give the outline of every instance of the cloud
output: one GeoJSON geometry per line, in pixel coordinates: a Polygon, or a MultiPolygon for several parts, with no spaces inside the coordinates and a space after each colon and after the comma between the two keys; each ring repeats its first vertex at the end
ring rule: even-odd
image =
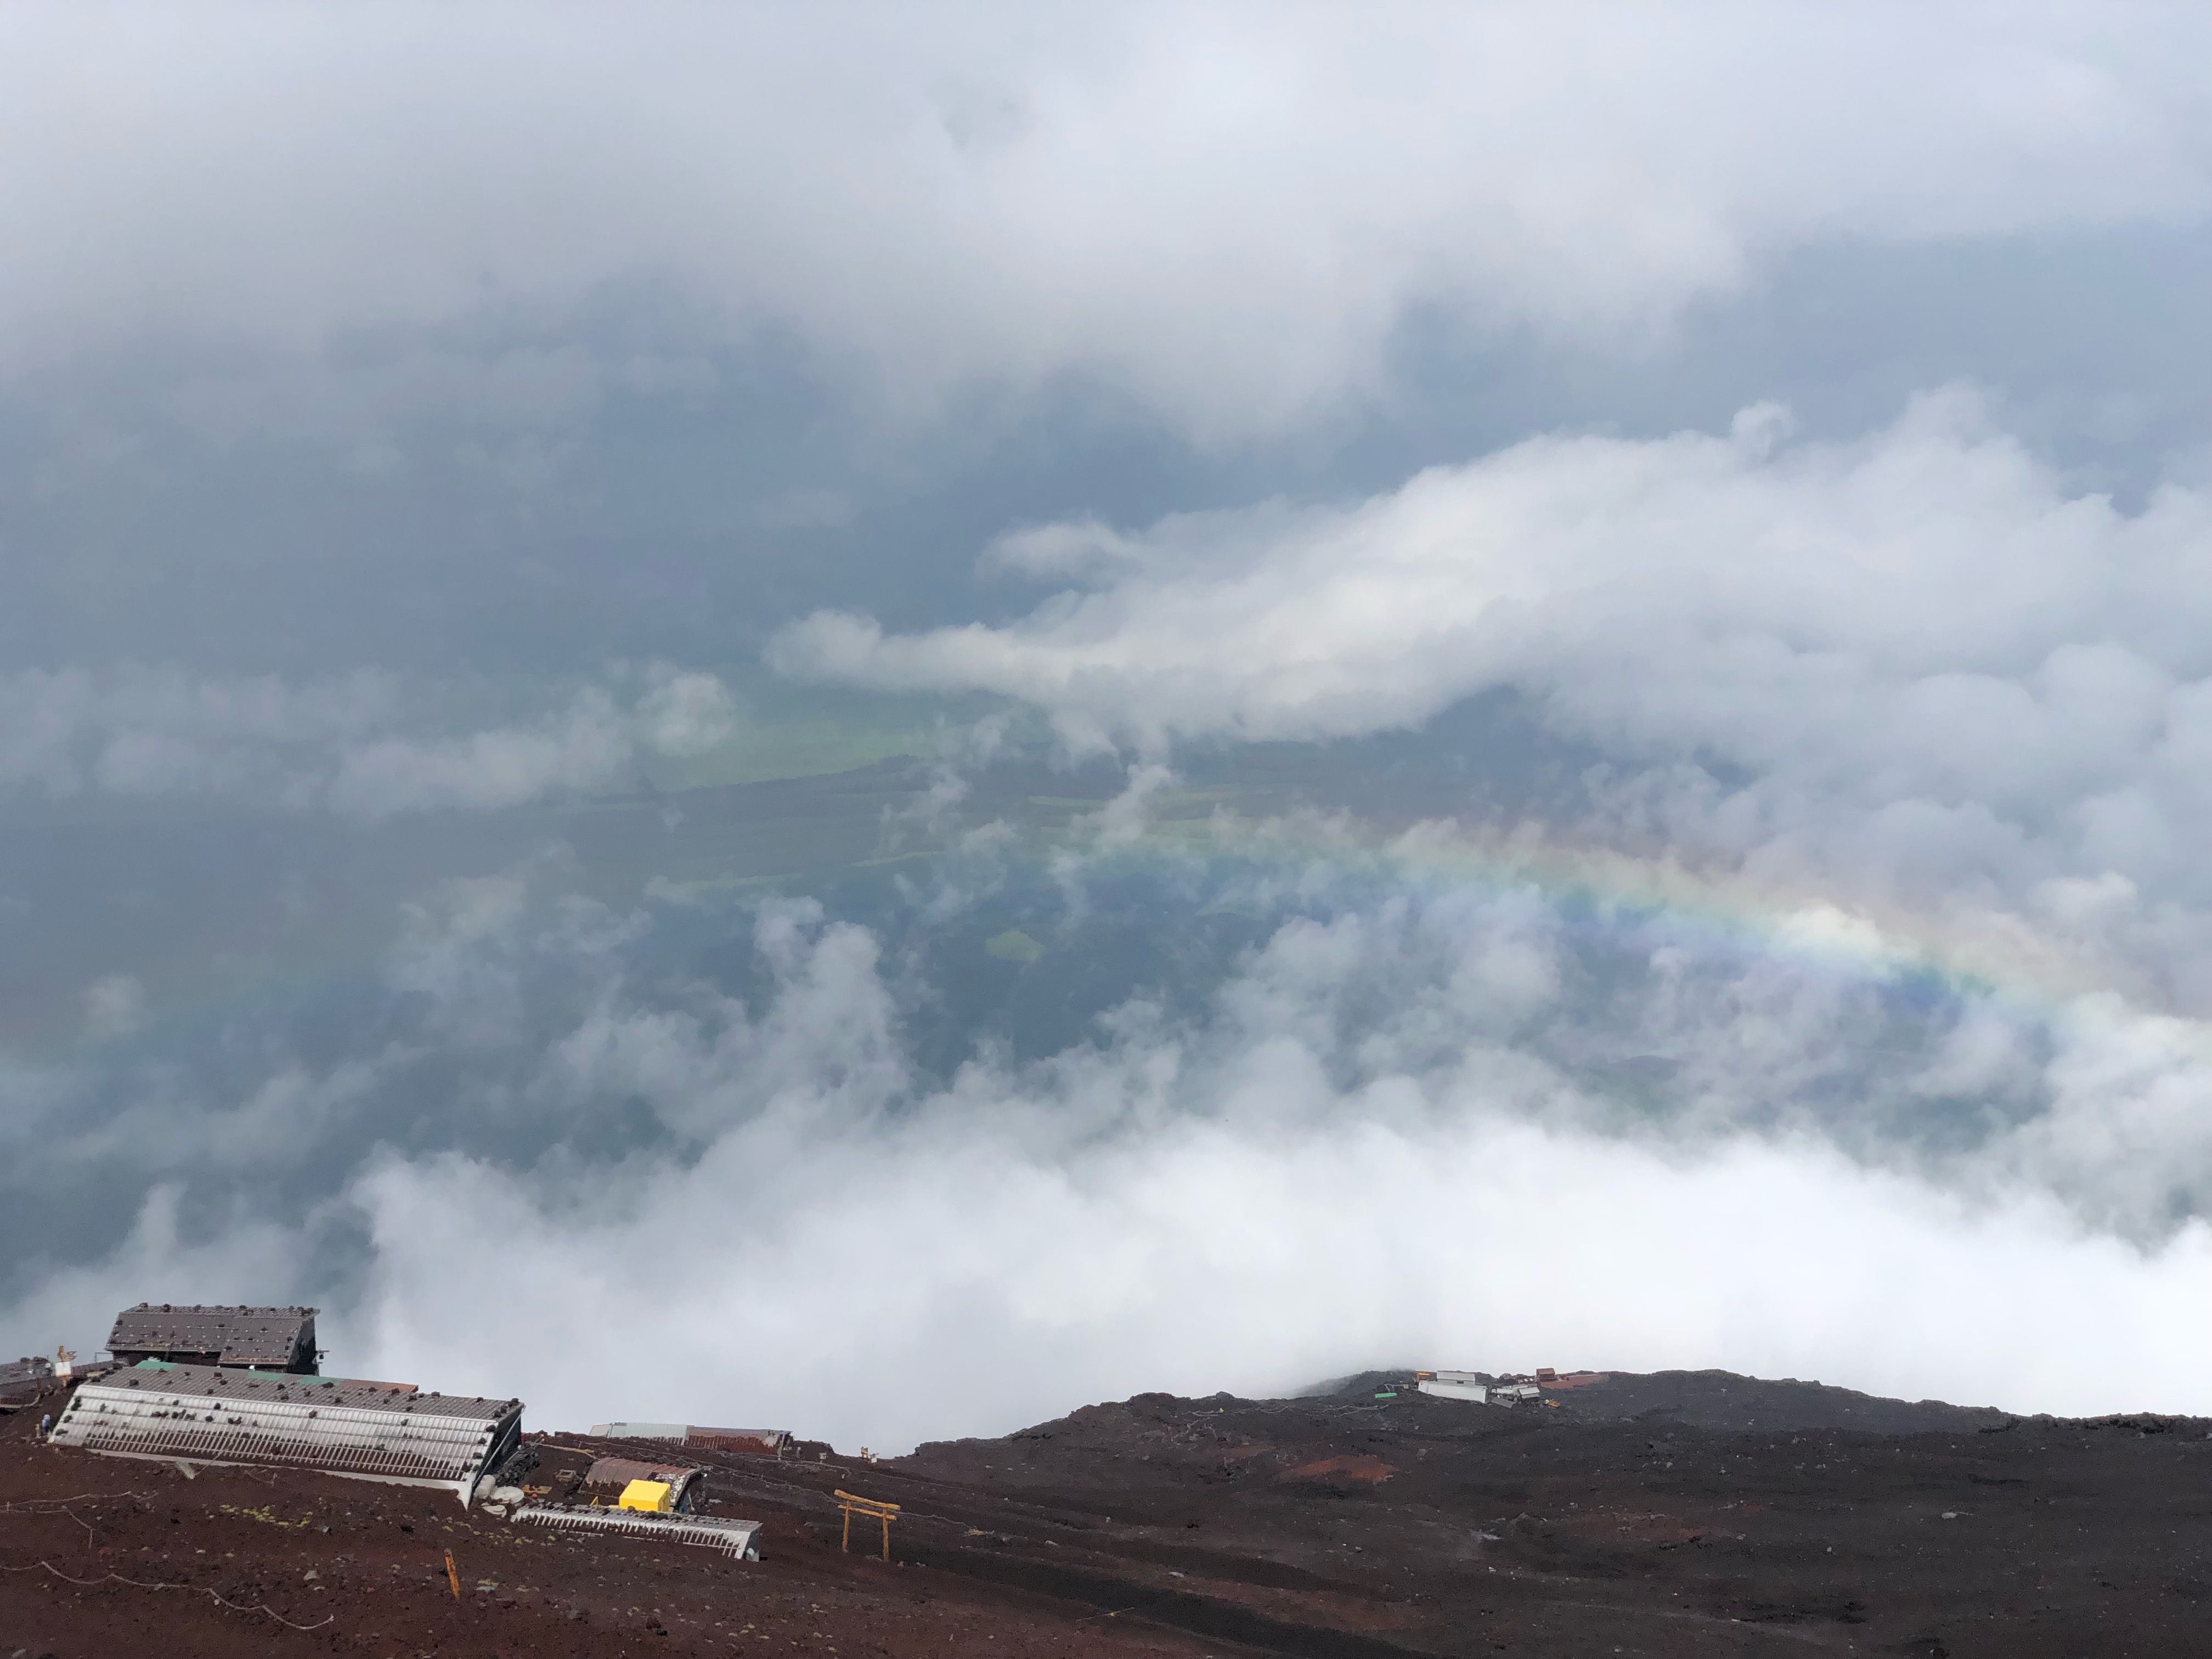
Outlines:
{"type": "Polygon", "coordinates": [[[2039,1011],[1875,961],[1838,975],[1832,954],[1870,948],[1812,916],[1778,949],[1746,951],[1666,913],[1590,914],[1536,887],[1376,880],[1354,860],[1246,861],[1143,883],[1121,848],[1006,883],[1090,887],[1089,912],[1018,971],[1098,974],[1144,917],[1186,939],[1186,915],[1257,909],[1267,925],[1193,997],[1170,1000],[1139,979],[1082,1039],[1029,1061],[973,1030],[951,1070],[925,1068],[945,962],[981,957],[996,914],[866,927],[805,899],[719,912],[750,937],[746,989],[702,982],[690,969],[706,912],[617,911],[566,895],[553,867],[454,884],[417,908],[383,969],[392,999],[335,1063],[241,1030],[218,1045],[227,1061],[267,1052],[263,1075],[212,1090],[170,1062],[167,1093],[107,1120],[61,1097],[6,1179],[55,1188],[135,1159],[139,1218],[61,1270],[22,1276],[0,1330],[80,1329],[166,1285],[254,1286],[325,1304],[329,1342],[346,1370],[526,1397],[541,1425],[627,1414],[767,1420],[880,1447],[1031,1421],[1090,1400],[1152,1388],[1268,1393],[1366,1364],[1725,1365],[2035,1410],[2205,1409],[2202,1334],[2154,1310],[2200,1298],[2212,1273],[2212,1163],[2201,1131],[2212,1074],[2203,1026],[2090,996],[2039,1011]],[[556,1316],[590,1338],[550,1351],[537,1337],[556,1316]],[[343,1273],[306,1246],[342,1237],[343,1273]]]}
{"type": "Polygon", "coordinates": [[[187,1223],[177,1189],[161,1186],[149,1193],[143,1207],[97,1260],[57,1264],[5,1310],[13,1352],[51,1352],[58,1341],[89,1359],[108,1334],[116,1312],[145,1300],[188,1304],[236,1302],[243,1287],[251,1287],[252,1299],[266,1305],[295,1305],[301,1264],[298,1234],[252,1214],[250,1206],[240,1206],[211,1237],[187,1223]]]}
{"type": "MultiPolygon", "coordinates": [[[[1534,894],[1451,891],[1286,921],[1212,994],[1203,1021],[1126,1006],[1093,1042],[1024,1067],[984,1052],[938,1087],[914,1075],[872,937],[803,905],[764,912],[756,935],[777,987],[763,1008],[694,1022],[611,1000],[548,1055],[564,1080],[647,1099],[707,1137],[699,1152],[551,1202],[520,1173],[469,1157],[385,1160],[360,1181],[376,1263],[352,1328],[388,1370],[445,1365],[509,1389],[545,1310],[556,1304],[599,1340],[531,1381],[543,1421],[624,1413],[768,1417],[878,1445],[1011,1426],[1088,1400],[1153,1388],[1267,1393],[1364,1364],[1728,1365],[2033,1409],[2099,1411],[2148,1400],[2194,1408],[2203,1341],[2152,1310],[2196,1296],[2212,1273],[2212,1234],[2191,1219],[2146,1248],[2092,1228],[2061,1193],[2091,1163],[2118,1179],[2203,1165],[2199,1136],[2176,1116],[2145,1139],[2020,1159],[2002,1133],[1960,1159],[1895,1160],[1895,1140],[1850,1133],[1890,1089],[1862,1071],[1879,986],[1838,987],[1779,963],[1720,962],[1691,945],[1627,1002],[1598,1010],[1565,994],[1571,952],[1557,915],[1534,894]],[[1555,1022],[1682,1055],[1700,1122],[1638,1122],[1587,1091],[1545,1030],[1555,1022]],[[649,1341],[670,1361],[647,1381],[611,1357],[649,1341]]],[[[2156,1023],[2122,1019],[2102,1033],[2063,1032],[2054,1072],[2109,1072],[2112,1042],[2202,1102],[2207,1059],[2151,1060],[2156,1023]]],[[[1967,1005],[1919,1077],[1942,1087],[1995,1010],[1967,1005]]],[[[2111,1120],[2087,1101],[2027,1113],[2027,1133],[2111,1120]]]]}
{"type": "Polygon", "coordinates": [[[380,1369],[529,1395],[537,1422],[573,1425],[611,1413],[766,1420],[878,1448],[1015,1427],[1091,1401],[1151,1389],[1271,1395],[1368,1364],[1739,1368],[2025,1410],[2203,1409],[2203,1337],[2163,1311],[2190,1304],[2212,1279],[2212,1241],[2195,1226],[2153,1255],[2069,1229],[2062,1215],[2024,1196],[1979,1208],[1919,1182],[1866,1170],[1820,1150],[1747,1140],[1686,1157],[1469,1112],[1449,1129],[1413,1128],[1370,1118],[1294,1128],[1181,1120],[1077,1157],[1026,1154],[1000,1123],[977,1124],[963,1112],[860,1142],[735,1138],[687,1173],[667,1172],[622,1216],[548,1215],[510,1176],[459,1159],[380,1168],[362,1186],[378,1249],[371,1296],[353,1328],[380,1369]],[[555,1361],[532,1338],[551,1316],[592,1336],[555,1361]],[[648,1349],[661,1361],[645,1374],[617,1356],[648,1349]]]}
{"type": "Polygon", "coordinates": [[[125,973],[101,976],[87,988],[84,997],[84,1027],[87,1036],[96,1041],[128,1035],[138,1027],[145,1015],[144,986],[134,976],[125,973]]]}
{"type": "Polygon", "coordinates": [[[656,751],[674,758],[691,758],[711,751],[730,742],[737,732],[737,705],[727,687],[714,676],[699,672],[681,673],[663,665],[654,671],[653,689],[638,704],[642,740],[656,751]]]}
{"type": "Polygon", "coordinates": [[[574,791],[601,787],[617,778],[635,753],[625,725],[604,692],[581,692],[567,710],[534,729],[503,728],[430,742],[392,737],[347,749],[322,794],[330,807],[345,815],[374,819],[410,811],[445,808],[484,809],[517,805],[556,790],[574,791]]]}
{"type": "MultiPolygon", "coordinates": [[[[1419,724],[1458,698],[1510,680],[1528,683],[1631,742],[1723,738],[1734,756],[1765,762],[1798,744],[1808,694],[1850,699],[1871,690],[1918,699],[1932,732],[1879,720],[1820,751],[1846,765],[1861,743],[1923,741],[1940,767],[1954,745],[1952,720],[2032,719],[2038,702],[2058,703],[2070,720],[2107,711],[2118,725],[2093,735],[2136,744],[2160,715],[2172,676],[2199,666],[2202,538],[2212,513],[2197,493],[2175,489],[2134,520],[2099,497],[2067,498],[2054,475],[1990,426],[1969,392],[1921,398],[1898,424],[1861,442],[1776,449],[1780,411],[1749,410],[1728,436],[1532,439],[1466,466],[1430,469],[1396,489],[1349,507],[1262,507],[1170,517],[1118,544],[1118,558],[1091,590],[1066,592],[1019,623],[884,638],[865,617],[822,612],[779,635],[771,659],[784,672],[895,688],[989,688],[1042,704],[1071,729],[1155,745],[1171,736],[1324,738],[1419,724]],[[2042,674],[2041,696],[2008,703],[2003,679],[2042,674]],[[1676,671],[1671,688],[1651,683],[1662,659],[1676,671]]],[[[2004,745],[2009,764],[2035,764],[2035,745],[2004,745]]]]}
{"type": "MultiPolygon", "coordinates": [[[[541,1424],[623,1414],[769,1419],[876,1444],[1007,1425],[1136,1388],[1274,1389],[1370,1363],[1723,1364],[2027,1407],[2208,1407],[2194,1306],[2212,1272],[2212,512],[2201,486],[2107,501],[2016,434],[2100,432],[2132,485],[2203,423],[2179,356],[2211,200],[2203,9],[2011,9],[1225,7],[544,9],[398,4],[368,10],[15,9],[0,22],[0,391],[16,562],[0,743],[16,966],[52,988],[0,1053],[0,1349],[89,1342],[128,1300],[318,1299],[345,1368],[530,1397],[541,1424]],[[908,805],[850,790],[688,800],[488,876],[538,821],[383,837],[371,860],[347,827],[700,779],[760,734],[708,662],[828,595],[769,653],[794,677],[1026,700],[1073,752],[1129,756],[1126,787],[1095,811],[1036,780],[1005,714],[955,737],[908,805]],[[2002,417],[1956,388],[1849,442],[1871,402],[1966,362],[2022,401],[2002,417]],[[963,625],[941,561],[981,544],[981,574],[1057,598],[963,625]],[[741,884],[843,842],[883,855],[805,894],[741,884]],[[1346,818],[1190,817],[1311,787],[1346,818]],[[1709,432],[1724,383],[1730,400],[1799,386],[1814,442],[1765,404],[1709,432]],[[1541,407],[1599,427],[1516,441],[1541,407]],[[472,663],[445,681],[347,664],[472,663]]],[[[883,752],[830,699],[792,717],[812,754],[883,752]]]]}
{"type": "Polygon", "coordinates": [[[589,792],[630,783],[645,759],[693,760],[739,739],[736,699],[715,676],[658,664],[640,671],[644,684],[626,710],[606,686],[586,684],[531,720],[450,732],[454,715],[435,705],[464,698],[465,689],[404,684],[394,676],[370,672],[299,684],[274,676],[215,678],[130,665],[106,672],[29,670],[0,678],[0,788],[58,800],[91,795],[134,799],[214,798],[247,806],[325,811],[370,823],[410,811],[507,808],[562,793],[589,792]]]}
{"type": "MultiPolygon", "coordinates": [[[[614,284],[669,284],[726,339],[782,328],[879,377],[896,403],[929,400],[973,378],[1036,386],[1069,369],[1099,376],[1186,429],[1215,438],[1273,430],[1379,380],[1394,329],[1424,309],[1473,324],[1639,339],[1698,298],[1737,289],[1782,251],[1814,242],[1976,235],[2203,214],[2206,25],[2194,8],[2143,8],[2123,27],[2060,10],[1671,9],[1663,21],[1611,8],[1435,7],[1352,18],[1334,8],[1129,5],[1045,17],[993,8],[878,8],[860,16],[663,4],[607,17],[506,7],[296,10],[276,23],[252,8],[18,11],[9,17],[0,108],[38,143],[1,145],[0,199],[26,252],[0,278],[0,362],[21,366],[125,343],[183,339],[206,351],[307,350],[390,331],[435,331],[491,307],[567,317],[614,284]]],[[[556,406],[596,396],[558,348],[466,394],[556,406]]]]}
{"type": "Polygon", "coordinates": [[[276,756],[291,748],[342,744],[393,720],[398,714],[398,690],[388,677],[364,672],[295,687],[275,677],[202,678],[152,668],[128,667],[100,674],[81,669],[21,671],[0,682],[0,787],[33,789],[55,798],[94,790],[121,796],[222,791],[269,785],[282,777],[276,756]]]}
{"type": "Polygon", "coordinates": [[[1957,389],[1919,398],[1894,424],[1855,442],[1789,444],[1780,410],[1747,410],[1724,436],[1537,438],[1347,507],[1286,506],[1171,517],[1116,540],[1114,561],[1018,622],[887,635],[866,617],[822,611],[775,637],[769,660],[785,673],[886,688],[994,690],[1038,704],[1076,750],[1127,744],[1155,756],[1187,739],[1324,739],[1419,726],[1461,698],[1500,687],[1522,693],[1553,732],[1594,746],[1607,764],[1589,778],[1588,835],[1616,846],[1656,841],[1686,855],[1758,859],[1841,894],[1994,898],[2049,924],[2054,908],[2160,975],[2186,1006],[2212,1006],[2205,953],[2179,945],[2160,907],[2202,917],[2212,898],[2191,833],[2212,805],[2212,503],[2198,490],[2168,487],[2133,515],[2080,494],[1993,425],[1972,394],[1957,389]]]}

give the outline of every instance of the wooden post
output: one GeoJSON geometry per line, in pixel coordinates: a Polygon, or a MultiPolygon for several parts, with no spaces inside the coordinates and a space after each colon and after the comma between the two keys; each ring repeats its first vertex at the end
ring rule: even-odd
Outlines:
{"type": "Polygon", "coordinates": [[[843,1535],[841,1544],[841,1550],[849,1553],[850,1526],[853,1510],[849,1504],[844,1504],[841,1506],[843,1516],[843,1535]]]}

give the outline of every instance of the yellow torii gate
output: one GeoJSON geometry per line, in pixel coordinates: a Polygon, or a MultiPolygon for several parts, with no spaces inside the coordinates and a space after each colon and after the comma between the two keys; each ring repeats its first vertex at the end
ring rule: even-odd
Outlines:
{"type": "Polygon", "coordinates": [[[854,1513],[878,1519],[882,1527],[882,1559],[890,1562],[889,1539],[890,1520],[898,1513],[900,1506],[896,1504],[866,1498],[839,1490],[834,1490],[844,1517],[842,1548],[849,1552],[851,1522],[854,1513]]]}

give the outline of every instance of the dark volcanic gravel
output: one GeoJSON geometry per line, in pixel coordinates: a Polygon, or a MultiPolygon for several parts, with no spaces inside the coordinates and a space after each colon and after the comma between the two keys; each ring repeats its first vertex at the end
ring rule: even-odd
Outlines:
{"type": "MultiPolygon", "coordinates": [[[[2063,1422],[1705,1373],[1619,1378],[1511,1410],[1372,1391],[1273,1401],[1138,1396],[994,1440],[939,1443],[877,1465],[704,1454],[721,1510],[765,1521],[759,1564],[627,1540],[557,1535],[465,1512],[449,1497],[331,1479],[115,1462],[37,1444],[27,1411],[0,1423],[0,1656],[319,1654],[587,1656],[795,1651],[869,1655],[1290,1655],[1358,1659],[1416,1655],[1674,1656],[2157,1656],[2212,1654],[2212,1439],[2203,1421],[2145,1416],[2063,1422]],[[836,1486],[902,1504],[893,1565],[836,1549],[836,1486]],[[1827,1425],[1843,1413],[1936,1427],[1899,1434],[1827,1425]],[[462,1577],[458,1605],[444,1577],[448,1547],[462,1577]],[[1698,1421],[1740,1410],[1747,1427],[1698,1421]]],[[[620,1446],[560,1434],[538,1439],[546,1470],[620,1446]]]]}

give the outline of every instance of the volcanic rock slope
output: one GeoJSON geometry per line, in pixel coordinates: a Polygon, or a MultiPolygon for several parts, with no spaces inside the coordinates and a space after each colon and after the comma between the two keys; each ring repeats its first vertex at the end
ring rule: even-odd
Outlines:
{"type": "MultiPolygon", "coordinates": [[[[450,1498],[331,1479],[112,1462],[36,1444],[22,1413],[0,1423],[0,1649],[81,1659],[126,1652],[621,1655],[808,1651],[904,1656],[991,1654],[1682,1656],[2201,1656],[2212,1652],[2212,1425],[2179,1418],[2035,1419],[1705,1372],[1613,1377],[1510,1410],[1426,1398],[1370,1376],[1327,1395],[1270,1401],[1139,1395],[994,1440],[939,1443],[882,1463],[706,1453],[721,1510],[764,1521],[760,1563],[614,1537],[557,1535],[463,1511],[450,1498]],[[838,1545],[837,1488],[900,1503],[890,1565],[838,1545]],[[455,1601],[443,1561],[452,1550],[463,1595],[455,1601]]],[[[548,1466],[617,1446],[558,1434],[535,1441],[548,1466]]]]}

